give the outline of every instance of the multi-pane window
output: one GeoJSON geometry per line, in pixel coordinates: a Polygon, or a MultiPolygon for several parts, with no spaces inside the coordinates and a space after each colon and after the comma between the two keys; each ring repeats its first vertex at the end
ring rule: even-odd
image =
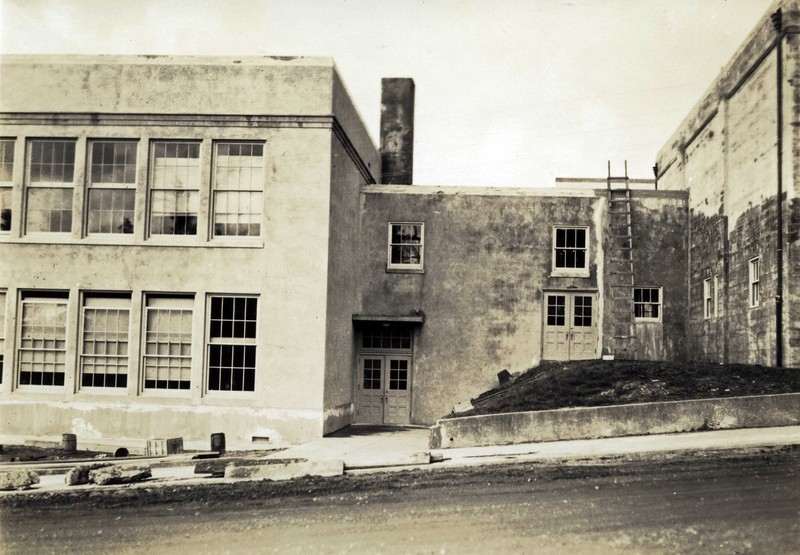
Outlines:
{"type": "Polygon", "coordinates": [[[714,301],[714,290],[712,278],[706,278],[703,283],[704,309],[704,318],[708,319],[714,317],[716,314],[716,309],[714,301]]]}
{"type": "Polygon", "coordinates": [[[365,327],[362,331],[362,336],[361,341],[363,349],[394,349],[411,350],[412,344],[412,330],[409,326],[374,324],[365,327]]]}
{"type": "Polygon", "coordinates": [[[390,359],[389,364],[389,390],[408,390],[408,367],[409,361],[404,359],[390,359]]]}
{"type": "Polygon", "coordinates": [[[373,359],[369,358],[363,360],[363,389],[368,390],[380,390],[381,388],[382,358],[373,359]]]}
{"type": "Polygon", "coordinates": [[[137,143],[133,141],[104,141],[91,141],[88,199],[87,228],[89,233],[128,234],[133,233],[136,174],[137,143]]]}
{"type": "Polygon", "coordinates": [[[760,256],[749,260],[749,290],[749,307],[757,307],[760,303],[760,256]]]}
{"type": "Polygon", "coordinates": [[[259,236],[263,201],[264,172],[263,143],[228,143],[216,143],[216,152],[213,177],[214,199],[213,236],[259,236]]]}
{"type": "Polygon", "coordinates": [[[4,291],[0,291],[0,383],[2,383],[4,371],[5,339],[5,320],[6,298],[6,294],[4,291]]]}
{"type": "Polygon", "coordinates": [[[150,235],[196,235],[199,203],[200,175],[199,142],[156,141],[152,145],[150,192],[150,235]]]}
{"type": "Polygon", "coordinates": [[[10,231],[12,215],[11,201],[12,199],[12,185],[15,141],[12,139],[0,139],[0,232],[6,232],[10,231]]]}
{"type": "Polygon", "coordinates": [[[634,312],[635,319],[639,321],[661,321],[661,307],[662,303],[660,287],[636,287],[633,294],[634,312]]]}
{"type": "Polygon", "coordinates": [[[573,302],[573,325],[580,327],[592,327],[592,296],[575,296],[573,302]]]}
{"type": "Polygon", "coordinates": [[[208,390],[213,391],[255,391],[256,356],[257,298],[240,296],[210,296],[209,323],[208,380],[208,390]]]}
{"type": "Polygon", "coordinates": [[[19,385],[56,386],[63,386],[65,378],[67,295],[60,294],[51,296],[23,296],[20,306],[21,317],[20,318],[18,360],[19,385]]]}
{"type": "Polygon", "coordinates": [[[566,296],[560,295],[551,295],[547,297],[547,325],[552,326],[564,326],[566,321],[566,296]]]}
{"type": "Polygon", "coordinates": [[[81,387],[126,388],[128,383],[128,353],[130,306],[130,296],[101,296],[87,295],[84,300],[83,310],[80,365],[81,387]]]}
{"type": "Polygon", "coordinates": [[[195,300],[191,297],[152,296],[147,297],[145,322],[144,355],[144,389],[189,390],[191,381],[192,311],[195,300]]]}
{"type": "Polygon", "coordinates": [[[29,147],[26,208],[26,232],[70,232],[72,228],[72,208],[75,150],[75,140],[30,140],[29,147]]]}
{"type": "Polygon", "coordinates": [[[388,269],[402,269],[419,270],[423,269],[424,243],[424,225],[420,223],[389,223],[388,269]]]}
{"type": "Polygon", "coordinates": [[[554,230],[554,241],[553,264],[554,271],[563,273],[578,272],[585,272],[588,268],[588,260],[587,235],[588,229],[584,227],[556,227],[554,230]]]}

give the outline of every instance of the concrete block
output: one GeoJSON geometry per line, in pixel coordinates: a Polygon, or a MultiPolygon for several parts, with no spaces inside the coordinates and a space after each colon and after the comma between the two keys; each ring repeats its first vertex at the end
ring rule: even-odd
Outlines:
{"type": "Polygon", "coordinates": [[[149,466],[129,466],[111,465],[111,466],[94,469],[89,472],[89,478],[91,482],[100,485],[121,484],[138,482],[151,477],[151,470],[149,466]]]}
{"type": "Polygon", "coordinates": [[[431,460],[430,453],[426,451],[424,452],[401,453],[366,454],[359,456],[349,456],[344,460],[346,469],[376,468],[398,466],[421,465],[430,464],[431,460]]]}
{"type": "Polygon", "coordinates": [[[147,439],[146,454],[148,456],[159,456],[183,453],[183,437],[178,438],[171,438],[165,439],[163,438],[147,439]]]}
{"type": "Polygon", "coordinates": [[[82,485],[90,483],[89,475],[91,471],[106,467],[113,465],[110,463],[96,463],[94,464],[80,465],[73,468],[65,475],[65,483],[70,486],[77,485],[82,485]]]}
{"type": "Polygon", "coordinates": [[[27,470],[17,470],[15,471],[0,472],[0,490],[5,491],[24,489],[28,489],[33,484],[39,483],[39,475],[35,472],[27,470]]]}
{"type": "Polygon", "coordinates": [[[277,459],[262,462],[264,464],[252,465],[242,465],[235,463],[228,465],[225,470],[225,478],[253,479],[286,480],[306,476],[336,476],[344,474],[344,464],[342,460],[328,460],[312,461],[304,459],[277,459]]]}

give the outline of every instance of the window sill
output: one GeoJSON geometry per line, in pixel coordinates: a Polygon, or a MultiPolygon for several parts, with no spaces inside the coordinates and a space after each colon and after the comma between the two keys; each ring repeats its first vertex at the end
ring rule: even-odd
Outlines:
{"type": "Polygon", "coordinates": [[[661,319],[653,318],[634,318],[634,323],[661,323],[662,321],[661,319]]]}
{"type": "Polygon", "coordinates": [[[425,272],[423,268],[419,268],[411,267],[407,268],[399,267],[386,267],[386,273],[409,274],[424,274],[425,272]]]}
{"type": "Polygon", "coordinates": [[[552,271],[549,277],[554,278],[590,278],[590,270],[578,270],[570,271],[556,270],[552,271]]]}

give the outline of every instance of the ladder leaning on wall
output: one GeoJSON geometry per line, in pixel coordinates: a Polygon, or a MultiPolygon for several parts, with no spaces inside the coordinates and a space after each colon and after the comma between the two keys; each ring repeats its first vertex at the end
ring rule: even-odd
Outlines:
{"type": "Polygon", "coordinates": [[[607,183],[610,245],[608,249],[609,263],[609,284],[610,288],[613,346],[612,352],[616,358],[632,358],[635,335],[633,307],[634,272],[634,247],[632,237],[632,218],[631,193],[627,171],[627,160],[625,164],[625,175],[621,177],[612,176],[609,160],[607,183]]]}

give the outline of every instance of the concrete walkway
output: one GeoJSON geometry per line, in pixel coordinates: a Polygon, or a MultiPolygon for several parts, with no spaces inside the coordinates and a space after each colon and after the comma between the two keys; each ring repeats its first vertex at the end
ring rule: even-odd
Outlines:
{"type": "MultiPolygon", "coordinates": [[[[428,449],[429,430],[425,428],[400,428],[352,426],[324,438],[268,455],[260,460],[277,462],[289,459],[305,459],[312,462],[343,461],[345,473],[358,473],[422,469],[433,470],[437,468],[530,461],[555,462],[634,454],[731,449],[800,445],[800,426],[710,431],[689,433],[625,437],[432,450],[428,449]]],[[[180,483],[217,483],[231,479],[199,477],[194,474],[194,466],[197,462],[188,453],[149,461],[152,465],[153,479],[136,485],[147,487],[180,483]]],[[[30,491],[46,491],[101,487],[92,485],[67,487],[62,473],[40,476],[41,482],[30,491]]],[[[105,459],[102,461],[125,464],[126,459],[105,459]]],[[[24,466],[36,471],[36,464],[12,466],[18,469],[24,466]]],[[[0,471],[10,470],[12,465],[0,465],[0,471]]],[[[128,463],[141,463],[145,461],[127,459],[128,463]]],[[[132,486],[101,486],[105,489],[132,486]]],[[[17,493],[13,492],[0,492],[0,496],[17,493]]],[[[67,467],[71,465],[67,461],[60,463],[67,467]]]]}

